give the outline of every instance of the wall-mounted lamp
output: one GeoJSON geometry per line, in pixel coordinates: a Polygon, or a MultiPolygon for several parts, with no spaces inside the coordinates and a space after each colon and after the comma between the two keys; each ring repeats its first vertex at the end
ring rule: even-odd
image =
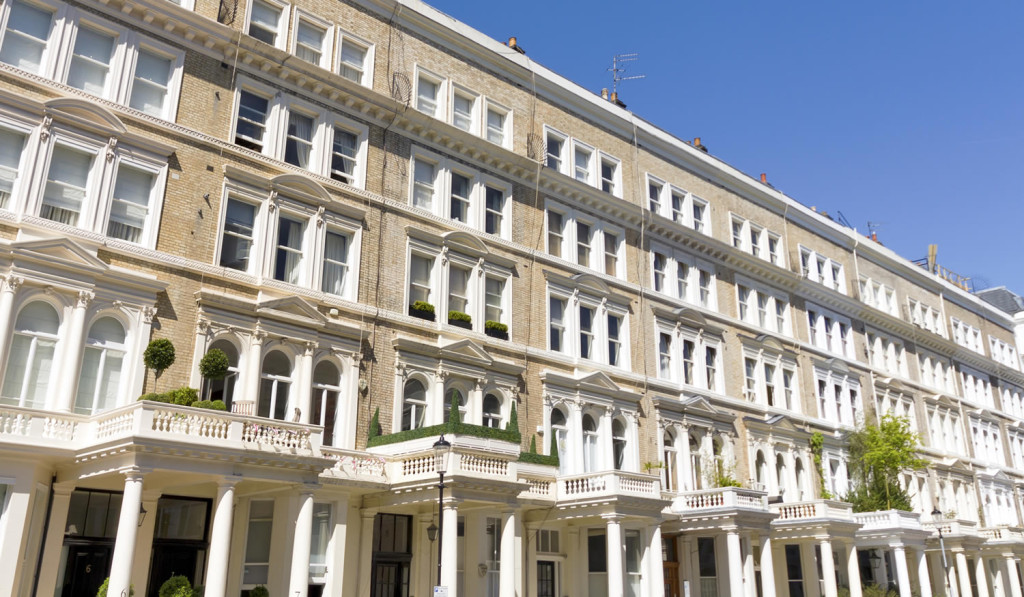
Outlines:
{"type": "Polygon", "coordinates": [[[144,507],[144,506],[140,504],[139,518],[138,527],[141,527],[143,524],[146,516],[148,512],[144,507]]]}

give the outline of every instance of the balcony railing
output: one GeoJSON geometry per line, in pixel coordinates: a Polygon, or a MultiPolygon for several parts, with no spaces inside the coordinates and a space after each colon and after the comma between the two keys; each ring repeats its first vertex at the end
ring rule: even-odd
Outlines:
{"type": "Polygon", "coordinates": [[[660,481],[657,476],[621,471],[605,471],[580,475],[564,476],[557,479],[556,499],[560,501],[587,499],[597,497],[603,497],[625,495],[661,499],[660,481]]]}
{"type": "Polygon", "coordinates": [[[978,535],[978,523],[971,521],[956,519],[947,519],[949,520],[934,521],[921,524],[925,530],[936,530],[940,529],[944,536],[959,535],[978,535]]]}
{"type": "Polygon", "coordinates": [[[767,511],[767,496],[765,492],[752,489],[733,487],[723,487],[682,493],[676,496],[673,501],[672,510],[678,513],[686,513],[711,509],[742,509],[767,511]]]}
{"type": "Polygon", "coordinates": [[[984,528],[979,531],[979,535],[983,538],[998,541],[1013,541],[1017,542],[1024,541],[1024,529],[1017,527],[991,527],[989,528],[984,528]]]}
{"type": "Polygon", "coordinates": [[[920,514],[911,512],[891,510],[873,512],[857,513],[853,515],[855,521],[861,524],[861,531],[877,531],[892,530],[896,531],[921,530],[920,514]]]}
{"type": "Polygon", "coordinates": [[[381,483],[387,481],[386,472],[387,459],[384,457],[351,450],[347,450],[325,446],[320,449],[324,457],[335,462],[334,466],[325,473],[331,476],[341,478],[381,483]]]}
{"type": "Polygon", "coordinates": [[[814,519],[830,519],[846,521],[853,521],[852,504],[831,500],[815,500],[811,501],[773,504],[769,506],[770,510],[778,514],[776,521],[794,521],[814,519]]]}
{"type": "Polygon", "coordinates": [[[321,432],[318,427],[216,411],[144,401],[138,402],[90,417],[72,414],[50,413],[12,407],[0,407],[0,442],[13,441],[22,444],[77,450],[101,443],[132,437],[169,440],[185,444],[313,455],[314,449],[319,447],[321,432]]]}

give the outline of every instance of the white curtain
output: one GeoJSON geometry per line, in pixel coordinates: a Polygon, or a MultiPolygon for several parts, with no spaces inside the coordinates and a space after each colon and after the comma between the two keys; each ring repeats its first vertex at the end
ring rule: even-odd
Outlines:
{"type": "Polygon", "coordinates": [[[315,27],[308,23],[300,22],[296,34],[296,54],[299,58],[318,65],[320,61],[323,43],[324,31],[315,27]]]}
{"type": "Polygon", "coordinates": [[[332,172],[335,178],[351,185],[354,181],[354,176],[356,161],[356,156],[358,141],[356,134],[335,126],[334,133],[332,167],[332,172]]]}
{"type": "Polygon", "coordinates": [[[126,166],[121,166],[118,171],[111,208],[110,219],[107,235],[132,242],[138,242],[144,229],[149,210],[149,201],[154,180],[154,176],[150,173],[126,166]]]}
{"type": "Polygon", "coordinates": [[[47,183],[44,191],[43,206],[40,216],[70,225],[75,225],[85,197],[90,167],[94,156],[90,154],[59,146],[53,150],[47,183]]]}
{"type": "Polygon", "coordinates": [[[152,116],[163,117],[164,113],[167,90],[170,81],[172,64],[170,59],[150,53],[141,49],[138,54],[129,106],[152,116]]]}
{"type": "Polygon", "coordinates": [[[303,225],[299,222],[281,218],[279,225],[277,279],[294,284],[298,283],[301,271],[302,249],[302,233],[303,225]]]}
{"type": "Polygon", "coordinates": [[[327,232],[325,240],[322,291],[339,295],[343,293],[348,266],[347,260],[348,256],[348,237],[339,233],[327,232]]]}
{"type": "Polygon", "coordinates": [[[0,51],[0,61],[30,72],[38,74],[42,63],[42,58],[50,31],[53,16],[51,12],[17,1],[12,3],[7,29],[0,51]]]}
{"type": "Polygon", "coordinates": [[[121,373],[124,357],[124,344],[126,336],[123,326],[114,318],[106,317],[97,321],[90,329],[83,359],[75,405],[75,412],[83,414],[92,414],[110,409],[116,406],[118,391],[120,387],[121,373]]]}
{"type": "Polygon", "coordinates": [[[107,78],[113,53],[115,37],[83,27],[78,27],[71,66],[68,75],[68,85],[95,95],[103,95],[106,89],[107,78]]]}
{"type": "Polygon", "coordinates": [[[346,78],[361,84],[363,75],[366,52],[365,48],[359,46],[350,40],[344,39],[342,43],[341,54],[341,75],[346,78]]]}
{"type": "Polygon", "coordinates": [[[310,164],[310,155],[312,144],[314,122],[312,118],[298,113],[292,112],[289,117],[286,161],[303,168],[308,168],[310,164]]]}
{"type": "Polygon", "coordinates": [[[10,131],[0,130],[0,208],[8,208],[13,187],[18,175],[18,170],[25,140],[25,135],[10,131]]]}
{"type": "Polygon", "coordinates": [[[413,200],[414,206],[430,210],[432,207],[432,201],[434,193],[435,173],[435,165],[420,160],[416,160],[414,170],[414,195],[413,200]]]}

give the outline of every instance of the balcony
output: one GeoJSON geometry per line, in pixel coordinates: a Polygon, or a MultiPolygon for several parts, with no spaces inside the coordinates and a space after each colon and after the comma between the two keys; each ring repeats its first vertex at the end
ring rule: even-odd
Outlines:
{"type": "Polygon", "coordinates": [[[676,496],[673,500],[671,508],[673,512],[681,514],[704,514],[723,509],[732,510],[742,509],[759,512],[768,512],[767,495],[764,491],[734,487],[725,487],[713,489],[685,492],[676,496]]]}
{"type": "Polygon", "coordinates": [[[896,510],[886,510],[873,512],[857,513],[852,516],[861,526],[861,531],[872,532],[884,532],[889,531],[898,533],[904,531],[920,531],[922,527],[920,521],[920,514],[916,513],[896,510]]]}
{"type": "Polygon", "coordinates": [[[957,519],[947,519],[922,523],[922,528],[929,532],[934,532],[941,529],[942,534],[946,537],[959,536],[979,536],[978,524],[972,521],[957,519]]]}
{"type": "Polygon", "coordinates": [[[980,537],[994,543],[1024,543],[1024,529],[1018,527],[1001,526],[997,527],[984,528],[979,531],[980,537]]]}
{"type": "Polygon", "coordinates": [[[198,450],[231,449],[277,455],[318,457],[322,431],[319,427],[210,410],[187,407],[155,402],[143,401],[92,416],[58,413],[12,407],[0,407],[0,444],[13,443],[21,446],[77,452],[122,442],[143,440],[172,442],[186,448],[193,446],[198,450]]]}
{"type": "Polygon", "coordinates": [[[809,501],[773,504],[769,506],[770,510],[778,515],[775,522],[795,522],[815,520],[831,520],[854,523],[854,517],[852,511],[852,505],[848,503],[834,500],[814,500],[809,501]]]}
{"type": "Polygon", "coordinates": [[[523,463],[519,463],[520,481],[526,485],[518,497],[522,501],[552,504],[562,507],[572,508],[609,503],[625,499],[641,504],[645,504],[653,510],[660,510],[664,505],[658,476],[624,471],[605,471],[573,475],[557,476],[555,468],[523,463]]]}

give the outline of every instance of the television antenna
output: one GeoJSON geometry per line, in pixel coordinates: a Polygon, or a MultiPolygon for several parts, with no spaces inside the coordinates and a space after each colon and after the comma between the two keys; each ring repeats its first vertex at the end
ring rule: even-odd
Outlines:
{"type": "Polygon", "coordinates": [[[617,94],[617,87],[620,82],[630,80],[644,79],[647,76],[643,74],[627,76],[623,75],[627,67],[622,65],[625,63],[638,61],[639,53],[626,53],[613,56],[613,66],[607,70],[613,73],[613,85],[612,92],[617,94]]]}

